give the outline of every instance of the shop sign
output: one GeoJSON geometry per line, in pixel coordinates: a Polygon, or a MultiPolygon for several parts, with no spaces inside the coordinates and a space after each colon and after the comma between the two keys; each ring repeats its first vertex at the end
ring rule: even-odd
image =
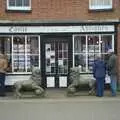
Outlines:
{"type": "Polygon", "coordinates": [[[9,32],[12,33],[26,33],[27,31],[27,27],[15,27],[13,26],[9,28],[9,32]]]}
{"type": "Polygon", "coordinates": [[[115,30],[114,25],[90,25],[86,26],[88,25],[84,25],[82,26],[0,26],[0,33],[68,33],[81,32],[79,33],[88,32],[114,32],[115,30]]]}

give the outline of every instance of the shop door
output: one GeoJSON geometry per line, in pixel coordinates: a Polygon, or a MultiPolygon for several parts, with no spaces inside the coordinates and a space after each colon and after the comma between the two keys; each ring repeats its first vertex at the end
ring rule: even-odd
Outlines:
{"type": "Polygon", "coordinates": [[[42,62],[44,66],[44,74],[45,84],[47,88],[49,87],[58,88],[63,87],[67,87],[68,81],[69,62],[68,48],[69,46],[68,41],[66,39],[62,39],[54,38],[53,39],[49,39],[45,40],[44,45],[43,43],[44,48],[44,52],[43,56],[44,58],[42,62]]]}

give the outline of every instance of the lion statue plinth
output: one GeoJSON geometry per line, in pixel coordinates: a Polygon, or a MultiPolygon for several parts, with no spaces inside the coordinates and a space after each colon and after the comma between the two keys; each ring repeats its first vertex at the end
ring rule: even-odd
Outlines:
{"type": "Polygon", "coordinates": [[[42,80],[41,76],[41,72],[39,68],[33,68],[32,73],[29,79],[27,80],[18,81],[14,83],[15,91],[15,95],[17,98],[21,98],[22,96],[22,92],[20,92],[24,89],[26,91],[33,91],[36,96],[43,97],[45,92],[43,88],[41,86],[41,80],[42,80]]]}
{"type": "Polygon", "coordinates": [[[71,68],[70,71],[69,78],[71,83],[68,87],[67,91],[67,95],[73,95],[77,92],[80,91],[76,89],[82,87],[80,86],[88,85],[90,89],[89,92],[89,94],[94,94],[95,92],[95,80],[92,76],[88,75],[81,75],[80,72],[80,67],[73,67],[75,68],[71,68]]]}

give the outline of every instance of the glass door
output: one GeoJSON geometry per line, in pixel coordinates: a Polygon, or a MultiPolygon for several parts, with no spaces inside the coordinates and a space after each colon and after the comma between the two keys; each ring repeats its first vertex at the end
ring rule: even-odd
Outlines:
{"type": "Polygon", "coordinates": [[[53,40],[49,40],[44,43],[44,63],[43,61],[45,68],[44,66],[45,71],[43,72],[45,72],[44,76],[45,76],[46,87],[67,87],[67,79],[69,67],[68,64],[68,41],[67,41],[63,39],[57,40],[59,39],[51,39],[53,40]]]}

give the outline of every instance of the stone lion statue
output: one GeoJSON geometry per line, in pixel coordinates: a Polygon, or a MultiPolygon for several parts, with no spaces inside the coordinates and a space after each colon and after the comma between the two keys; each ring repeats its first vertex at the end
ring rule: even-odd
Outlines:
{"type": "Polygon", "coordinates": [[[23,89],[27,91],[28,90],[30,90],[34,92],[36,96],[38,96],[43,97],[44,95],[44,90],[41,86],[41,80],[42,80],[41,76],[41,72],[39,68],[33,68],[32,73],[29,79],[28,80],[18,81],[14,83],[15,91],[15,95],[17,98],[21,98],[22,96],[22,91],[21,93],[22,89],[23,89]]]}
{"type": "Polygon", "coordinates": [[[95,93],[95,80],[92,76],[86,75],[81,75],[80,72],[80,68],[78,67],[73,67],[75,68],[71,68],[70,71],[69,78],[71,83],[68,87],[67,92],[68,95],[76,93],[78,91],[77,88],[79,88],[83,86],[84,85],[88,85],[90,89],[89,92],[89,94],[95,93]]]}

